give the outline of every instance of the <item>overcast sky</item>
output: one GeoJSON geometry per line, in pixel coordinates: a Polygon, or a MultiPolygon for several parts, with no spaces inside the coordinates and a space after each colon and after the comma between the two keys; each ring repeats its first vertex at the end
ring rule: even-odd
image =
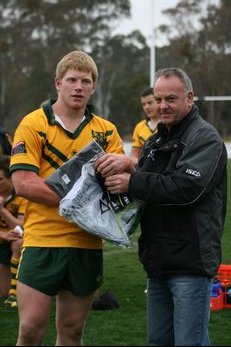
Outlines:
{"type": "Polygon", "coordinates": [[[177,4],[179,0],[131,0],[131,18],[121,21],[116,31],[116,32],[126,34],[132,31],[137,29],[141,31],[145,37],[149,40],[151,39],[152,27],[156,28],[161,24],[166,23],[167,17],[161,13],[162,10],[173,7],[177,4]],[[153,18],[151,12],[152,6],[153,6],[154,11],[153,18]],[[150,3],[153,2],[153,4],[150,3]]]}
{"type": "MultiPolygon", "coordinates": [[[[157,27],[161,24],[166,24],[168,19],[167,16],[162,14],[162,11],[169,8],[175,7],[179,0],[131,0],[131,19],[127,20],[121,21],[115,33],[121,33],[126,34],[136,29],[140,30],[147,39],[149,41],[151,41],[152,23],[155,29],[157,27]],[[151,10],[153,6],[154,13],[152,18],[151,10]]],[[[206,4],[210,2],[218,3],[220,0],[200,0],[206,4]]]]}

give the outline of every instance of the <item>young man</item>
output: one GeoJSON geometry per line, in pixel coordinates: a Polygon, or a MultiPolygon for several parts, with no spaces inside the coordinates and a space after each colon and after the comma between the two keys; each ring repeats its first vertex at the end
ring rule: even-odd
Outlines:
{"type": "Polygon", "coordinates": [[[25,212],[26,200],[20,197],[15,195],[9,169],[10,157],[3,154],[0,158],[0,292],[2,296],[7,296],[4,304],[11,307],[17,307],[16,294],[16,274],[18,267],[22,243],[22,236],[13,230],[17,225],[22,226],[25,212]]]}
{"type": "Polygon", "coordinates": [[[93,300],[95,291],[102,285],[103,276],[102,240],[86,232],[76,225],[68,222],[58,214],[59,196],[46,185],[44,181],[50,175],[60,166],[94,139],[101,145],[106,152],[117,153],[123,153],[122,141],[115,126],[111,123],[94,114],[91,106],[87,104],[95,91],[98,74],[96,64],[89,55],[81,51],[73,51],[66,55],[57,65],[55,83],[57,94],[57,100],[48,103],[23,118],[16,131],[14,141],[11,160],[11,168],[14,185],[18,194],[28,199],[28,212],[26,216],[24,227],[24,242],[18,278],[17,295],[20,321],[19,332],[17,345],[41,345],[47,328],[49,313],[53,297],[56,296],[56,318],[57,336],[56,345],[60,346],[81,345],[84,325],[93,300]]]}
{"type": "Polygon", "coordinates": [[[131,157],[132,161],[136,164],[144,144],[151,135],[157,131],[158,117],[156,109],[156,105],[153,93],[153,88],[150,87],[145,89],[142,93],[140,98],[143,110],[147,118],[138,123],[135,127],[133,133],[133,140],[131,152],[131,157]]]}
{"type": "MultiPolygon", "coordinates": [[[[208,327],[209,323],[211,290],[212,279],[216,274],[221,261],[221,242],[226,210],[227,180],[227,154],[224,142],[214,127],[202,118],[197,107],[193,102],[194,98],[191,81],[187,74],[182,69],[174,68],[167,68],[157,72],[154,84],[154,94],[160,119],[157,133],[150,137],[144,147],[143,154],[138,163],[137,172],[132,175],[127,173],[115,174],[116,160],[114,157],[114,169],[111,176],[106,164],[110,159],[107,154],[96,161],[96,169],[106,178],[105,183],[111,193],[129,193],[132,198],[144,201],[144,207],[141,219],[141,235],[139,239],[139,257],[148,277],[147,295],[148,315],[148,345],[169,346],[209,346],[208,327]]],[[[123,155],[119,161],[123,161],[123,155]]]]}

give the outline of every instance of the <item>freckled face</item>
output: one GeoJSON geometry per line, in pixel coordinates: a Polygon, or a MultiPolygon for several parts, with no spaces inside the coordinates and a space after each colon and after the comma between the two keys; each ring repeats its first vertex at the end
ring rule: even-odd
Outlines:
{"type": "Polygon", "coordinates": [[[78,109],[85,108],[90,98],[94,94],[95,86],[90,72],[71,69],[69,69],[61,79],[56,79],[56,88],[59,96],[66,105],[71,108],[78,109]]]}

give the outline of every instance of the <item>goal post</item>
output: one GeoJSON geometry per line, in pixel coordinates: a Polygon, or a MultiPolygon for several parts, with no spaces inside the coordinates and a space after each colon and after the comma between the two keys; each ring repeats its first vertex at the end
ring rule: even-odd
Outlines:
{"type": "Polygon", "coordinates": [[[195,96],[194,99],[194,101],[231,101],[231,96],[195,96]]]}

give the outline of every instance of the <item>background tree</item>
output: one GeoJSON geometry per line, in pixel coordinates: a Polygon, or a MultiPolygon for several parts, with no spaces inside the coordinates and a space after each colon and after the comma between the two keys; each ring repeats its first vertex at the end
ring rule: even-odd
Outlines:
{"type": "MultiPolygon", "coordinates": [[[[184,0],[179,2],[175,8],[164,11],[170,20],[170,25],[160,27],[159,30],[167,35],[169,40],[169,45],[161,48],[158,56],[159,67],[163,67],[171,64],[186,69],[192,78],[194,86],[195,92],[199,97],[208,96],[219,96],[230,95],[229,83],[227,77],[231,73],[230,56],[231,51],[230,32],[228,24],[231,17],[231,2],[228,0],[222,0],[218,6],[213,5],[208,2],[208,7],[203,7],[204,3],[192,0],[186,1],[184,0]]],[[[228,102],[212,102],[198,101],[199,104],[206,118],[220,131],[223,136],[227,136],[230,131],[230,126],[225,126],[227,120],[228,102]]]]}
{"type": "MultiPolygon", "coordinates": [[[[97,113],[113,121],[117,126],[123,137],[131,136],[134,126],[141,117],[140,93],[149,83],[149,48],[143,35],[138,31],[134,31],[127,35],[112,35],[120,19],[130,15],[130,0],[101,0],[97,1],[85,0],[0,0],[0,124],[13,132],[22,116],[39,106],[45,100],[56,96],[53,82],[56,64],[62,56],[72,50],[81,49],[91,54],[97,63],[100,74],[96,93],[92,101],[95,105],[97,113]]],[[[216,7],[212,1],[180,0],[176,6],[163,12],[170,20],[169,25],[163,25],[158,28],[158,34],[167,37],[167,44],[156,48],[156,68],[175,66],[183,68],[188,72],[193,81],[195,92],[199,97],[210,95],[230,95],[229,79],[231,67],[230,60],[231,48],[229,24],[231,15],[231,0],[221,0],[216,7]]],[[[203,113],[209,122],[213,123],[224,137],[231,135],[230,110],[230,102],[210,102],[198,101],[203,113]]]]}
{"type": "Polygon", "coordinates": [[[122,35],[118,35],[114,37],[109,38],[98,54],[98,64],[100,71],[100,78],[98,84],[96,96],[96,105],[98,109],[104,116],[108,115],[110,120],[114,122],[120,130],[120,133],[124,136],[131,133],[132,128],[141,117],[140,96],[141,90],[149,85],[149,73],[148,68],[149,50],[144,37],[139,31],[135,31],[126,37],[122,35]]]}
{"type": "Polygon", "coordinates": [[[112,2],[108,0],[98,0],[97,2],[89,0],[2,0],[0,4],[0,47],[3,47],[0,56],[1,67],[0,76],[1,81],[0,104],[1,124],[13,129],[23,115],[38,106],[45,99],[54,95],[53,81],[55,64],[66,53],[75,49],[83,49],[90,53],[94,51],[95,47],[102,46],[106,38],[110,37],[111,32],[119,18],[130,15],[130,2],[126,0],[116,0],[112,2]]]}

